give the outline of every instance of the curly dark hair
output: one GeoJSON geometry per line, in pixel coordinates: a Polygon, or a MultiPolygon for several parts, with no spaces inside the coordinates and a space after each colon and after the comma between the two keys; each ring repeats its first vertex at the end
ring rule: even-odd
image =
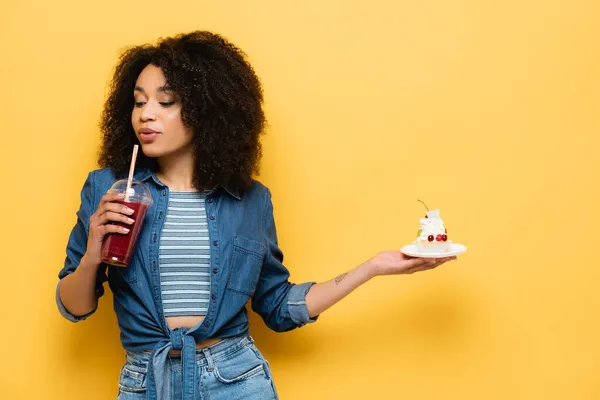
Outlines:
{"type": "MultiPolygon", "coordinates": [[[[184,124],[192,130],[195,161],[193,183],[198,188],[211,188],[218,184],[244,191],[250,187],[253,173],[258,174],[262,150],[259,139],[266,123],[262,107],[263,95],[261,84],[243,51],[218,34],[205,31],[196,31],[167,38],[160,38],[155,45],[145,44],[126,49],[121,55],[116,67],[100,122],[103,137],[99,158],[100,167],[111,167],[116,174],[126,174],[129,167],[133,145],[139,143],[132,126],[131,119],[134,102],[134,87],[139,74],[147,65],[151,64],[161,68],[169,84],[182,101],[182,119],[184,124]]],[[[140,152],[135,165],[156,170],[158,162],[140,152]]]]}

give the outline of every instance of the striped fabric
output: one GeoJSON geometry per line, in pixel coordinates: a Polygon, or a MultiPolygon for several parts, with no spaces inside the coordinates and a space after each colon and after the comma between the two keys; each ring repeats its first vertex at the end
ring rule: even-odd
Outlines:
{"type": "Polygon", "coordinates": [[[166,220],[161,234],[159,256],[162,301],[165,316],[202,316],[206,315],[210,298],[210,247],[205,207],[205,198],[209,191],[195,192],[176,192],[170,191],[166,220]]]}

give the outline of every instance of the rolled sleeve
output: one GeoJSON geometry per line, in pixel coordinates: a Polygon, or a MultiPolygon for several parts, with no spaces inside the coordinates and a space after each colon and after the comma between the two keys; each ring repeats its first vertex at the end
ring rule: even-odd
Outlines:
{"type": "MultiPolygon", "coordinates": [[[[77,212],[77,220],[75,225],[72,229],[69,237],[66,249],[66,256],[63,267],[58,274],[59,281],[56,288],[56,303],[61,315],[70,321],[77,322],[85,319],[95,312],[95,308],[92,312],[82,316],[76,316],[68,312],[61,300],[60,295],[60,285],[63,278],[74,272],[78,267],[87,249],[87,244],[89,229],[89,219],[94,209],[94,174],[92,171],[88,176],[81,191],[81,202],[79,210],[77,212]]],[[[106,268],[99,267],[95,286],[96,297],[100,298],[104,293],[103,283],[107,281],[106,268]]]]}
{"type": "Polygon", "coordinates": [[[56,303],[59,311],[62,316],[68,320],[72,322],[78,322],[86,319],[90,316],[96,311],[97,307],[93,310],[85,315],[79,316],[74,315],[69,312],[65,307],[60,297],[60,287],[62,280],[58,282],[56,290],[56,303]]]}
{"type": "Polygon", "coordinates": [[[315,316],[314,318],[310,318],[306,302],[306,296],[312,285],[316,284],[316,282],[308,282],[295,285],[289,291],[287,303],[290,317],[299,327],[311,323],[316,322],[319,316],[315,316]]]}
{"type": "Polygon", "coordinates": [[[270,192],[267,188],[264,216],[264,221],[266,241],[266,253],[264,258],[260,277],[254,294],[252,298],[252,309],[260,315],[270,329],[279,332],[285,332],[300,327],[317,320],[318,316],[310,319],[306,303],[306,296],[311,286],[316,282],[310,282],[299,284],[289,282],[290,273],[283,263],[283,254],[278,244],[270,192]]]}

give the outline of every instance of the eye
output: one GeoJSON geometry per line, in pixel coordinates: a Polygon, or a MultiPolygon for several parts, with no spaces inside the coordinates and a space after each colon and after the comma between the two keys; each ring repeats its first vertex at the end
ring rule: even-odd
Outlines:
{"type": "Polygon", "coordinates": [[[161,106],[165,107],[169,107],[173,105],[176,102],[172,101],[170,102],[160,102],[161,106]]]}
{"type": "Polygon", "coordinates": [[[146,103],[144,102],[134,102],[134,106],[139,108],[140,107],[141,107],[146,103]]]}

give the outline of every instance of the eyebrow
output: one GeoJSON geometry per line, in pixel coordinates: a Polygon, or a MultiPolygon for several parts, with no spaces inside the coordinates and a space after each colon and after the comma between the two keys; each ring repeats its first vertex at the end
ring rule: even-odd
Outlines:
{"type": "MultiPolygon", "coordinates": [[[[163,85],[156,90],[159,92],[163,92],[165,93],[170,92],[174,92],[172,87],[168,85],[163,85]]],[[[144,93],[145,93],[145,90],[140,86],[135,85],[134,91],[138,91],[144,93]]]]}

